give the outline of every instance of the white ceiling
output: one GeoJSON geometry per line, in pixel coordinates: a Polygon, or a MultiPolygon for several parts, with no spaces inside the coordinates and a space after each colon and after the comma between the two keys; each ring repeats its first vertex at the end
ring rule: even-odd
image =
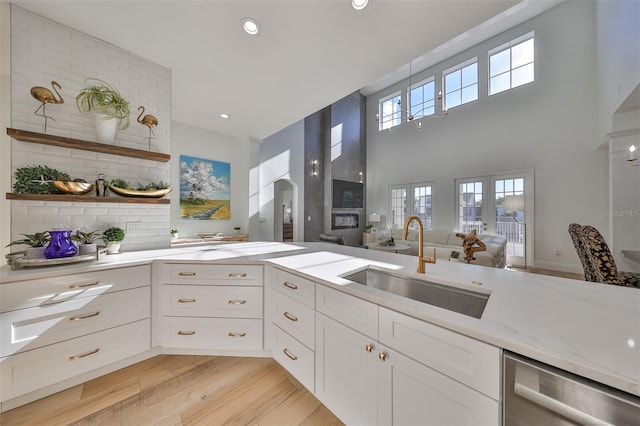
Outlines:
{"type": "Polygon", "coordinates": [[[19,6],[86,33],[172,69],[172,120],[237,137],[263,139],[359,89],[368,95],[408,76],[407,65],[409,61],[426,54],[419,66],[424,68],[557,4],[562,0],[461,0],[371,0],[367,8],[359,12],[352,9],[349,0],[271,0],[131,1],[97,0],[67,1],[59,0],[37,1],[16,0],[19,6]],[[241,31],[241,19],[248,16],[257,19],[263,29],[258,36],[250,36],[241,31]],[[224,111],[232,117],[226,121],[217,116],[224,111]]]}

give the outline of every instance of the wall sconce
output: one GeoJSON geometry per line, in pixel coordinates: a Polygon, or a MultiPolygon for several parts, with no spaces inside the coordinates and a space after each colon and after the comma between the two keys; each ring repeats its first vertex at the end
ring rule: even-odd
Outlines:
{"type": "Polygon", "coordinates": [[[631,166],[640,166],[640,163],[638,162],[637,153],[636,155],[637,148],[636,146],[632,144],[628,149],[629,153],[629,159],[627,160],[631,166]]]}
{"type": "Polygon", "coordinates": [[[363,183],[363,173],[361,170],[359,173],[359,183],[363,183]]]}
{"type": "Polygon", "coordinates": [[[319,172],[319,169],[318,160],[313,160],[312,163],[312,176],[318,176],[319,172]]]}

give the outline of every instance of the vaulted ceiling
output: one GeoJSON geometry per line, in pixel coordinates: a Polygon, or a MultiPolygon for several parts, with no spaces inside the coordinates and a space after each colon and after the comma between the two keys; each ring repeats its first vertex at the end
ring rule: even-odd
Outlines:
{"type": "Polygon", "coordinates": [[[422,62],[423,67],[476,43],[479,38],[490,36],[557,4],[560,0],[412,0],[371,0],[367,9],[356,11],[350,7],[350,0],[228,1],[215,0],[131,1],[61,1],[18,1],[17,5],[151,60],[172,70],[172,120],[237,137],[263,139],[312,113],[357,90],[372,93],[408,75],[404,70],[409,61],[426,54],[429,60],[422,62]],[[256,18],[262,30],[256,37],[242,32],[241,20],[245,17],[256,18]],[[225,112],[232,117],[226,120],[218,116],[225,112]]]}

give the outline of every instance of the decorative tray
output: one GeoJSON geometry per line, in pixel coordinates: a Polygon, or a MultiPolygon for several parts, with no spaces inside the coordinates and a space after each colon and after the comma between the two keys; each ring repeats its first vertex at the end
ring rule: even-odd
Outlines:
{"type": "Polygon", "coordinates": [[[129,197],[160,198],[168,194],[171,190],[171,188],[167,188],[158,190],[141,190],[127,189],[116,187],[117,186],[108,185],[109,189],[115,193],[122,196],[129,197]]]}
{"type": "Polygon", "coordinates": [[[224,234],[222,233],[200,233],[198,234],[200,238],[219,238],[224,236],[224,234]]]}
{"type": "Polygon", "coordinates": [[[19,252],[6,255],[7,261],[13,271],[19,269],[26,267],[33,267],[52,266],[99,260],[102,256],[106,255],[106,247],[99,247],[96,254],[79,255],[63,258],[54,258],[50,259],[44,258],[27,258],[24,256],[24,252],[19,252]]]}

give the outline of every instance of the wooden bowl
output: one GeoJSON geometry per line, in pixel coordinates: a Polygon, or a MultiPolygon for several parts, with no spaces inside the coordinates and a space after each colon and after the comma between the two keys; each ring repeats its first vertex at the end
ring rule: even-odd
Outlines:
{"type": "Polygon", "coordinates": [[[94,184],[84,182],[62,181],[53,181],[53,184],[56,189],[62,192],[77,195],[82,195],[87,193],[93,190],[95,186],[94,184]]]}

